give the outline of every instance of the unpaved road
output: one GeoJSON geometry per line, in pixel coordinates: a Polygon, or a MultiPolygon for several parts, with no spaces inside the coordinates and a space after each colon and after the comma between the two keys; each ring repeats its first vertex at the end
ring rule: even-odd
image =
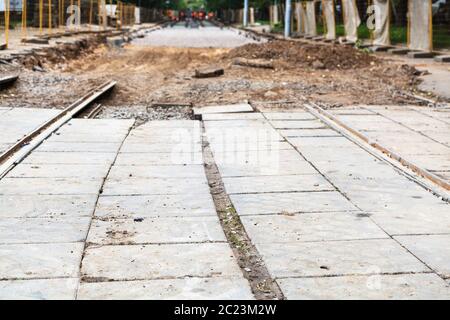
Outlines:
{"type": "Polygon", "coordinates": [[[259,42],[234,30],[222,29],[210,26],[198,29],[186,29],[182,25],[152,32],[121,49],[112,49],[96,42],[80,51],[76,57],[70,51],[65,59],[63,51],[58,53],[58,60],[53,55],[34,57],[35,61],[28,61],[28,68],[37,63],[47,72],[23,70],[19,84],[0,93],[1,104],[5,106],[52,107],[61,108],[76,100],[82,91],[107,79],[114,79],[119,82],[114,94],[102,104],[109,107],[108,116],[129,112],[135,115],[153,103],[162,102],[180,102],[200,105],[228,102],[283,100],[301,101],[307,99],[335,106],[363,103],[368,104],[408,104],[418,102],[405,96],[404,92],[414,90],[420,72],[402,63],[377,58],[358,50],[341,46],[315,45],[277,41],[266,43],[259,42]],[[275,65],[275,70],[237,66],[232,63],[237,57],[268,59],[275,65]],[[218,66],[224,68],[226,74],[218,78],[198,79],[193,77],[196,68],[218,66]],[[245,47],[231,48],[246,44],[245,47]],[[160,44],[168,46],[154,46],[160,44]]]}

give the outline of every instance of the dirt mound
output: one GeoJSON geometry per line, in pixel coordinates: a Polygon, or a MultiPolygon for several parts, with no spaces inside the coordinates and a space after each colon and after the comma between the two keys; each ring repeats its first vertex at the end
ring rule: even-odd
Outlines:
{"type": "Polygon", "coordinates": [[[307,44],[296,42],[275,40],[262,44],[248,44],[231,50],[226,56],[228,58],[235,58],[239,57],[251,59],[263,59],[272,60],[280,63],[279,66],[288,68],[309,67],[316,69],[327,69],[331,70],[357,68],[367,67],[377,61],[377,58],[354,48],[339,45],[329,45],[307,44]]]}
{"type": "Polygon", "coordinates": [[[67,61],[74,60],[90,54],[101,44],[105,42],[105,37],[103,36],[98,35],[78,40],[72,43],[61,43],[56,46],[42,49],[39,52],[21,57],[17,60],[25,67],[31,69],[36,66],[42,68],[45,66],[52,67],[56,64],[67,63],[67,61]]]}

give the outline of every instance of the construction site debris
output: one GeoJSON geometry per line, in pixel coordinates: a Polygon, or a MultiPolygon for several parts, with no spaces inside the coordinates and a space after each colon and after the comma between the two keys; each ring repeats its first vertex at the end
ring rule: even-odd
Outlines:
{"type": "Polygon", "coordinates": [[[325,69],[333,70],[338,69],[360,68],[369,66],[373,62],[379,62],[376,57],[365,52],[351,47],[334,45],[306,44],[302,42],[274,40],[263,44],[248,44],[231,50],[226,58],[235,58],[240,57],[250,59],[259,59],[272,60],[276,62],[280,62],[282,67],[289,68],[297,68],[312,67],[316,61],[323,63],[325,69]]]}
{"type": "Polygon", "coordinates": [[[252,59],[240,58],[241,57],[234,59],[233,64],[243,66],[258,68],[263,68],[272,69],[274,68],[273,63],[272,61],[261,59],[252,59]]]}
{"type": "Polygon", "coordinates": [[[222,75],[224,75],[224,69],[219,67],[205,67],[207,68],[196,69],[195,72],[195,77],[198,78],[205,78],[218,77],[222,75]]]}

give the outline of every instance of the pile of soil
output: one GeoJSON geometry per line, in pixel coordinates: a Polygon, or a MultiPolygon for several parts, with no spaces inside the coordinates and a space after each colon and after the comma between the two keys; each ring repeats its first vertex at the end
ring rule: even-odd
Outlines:
{"type": "Polygon", "coordinates": [[[71,60],[82,58],[93,53],[95,49],[101,44],[105,42],[105,36],[95,35],[90,37],[77,40],[72,43],[66,43],[58,44],[57,46],[45,48],[31,55],[24,56],[18,59],[21,64],[26,68],[31,69],[36,67],[43,68],[46,66],[52,66],[56,64],[64,64],[71,60]]]}
{"type": "Polygon", "coordinates": [[[325,69],[332,70],[341,69],[362,68],[373,64],[379,60],[377,58],[363,51],[350,47],[339,45],[306,44],[298,42],[274,40],[263,44],[248,44],[234,49],[229,52],[226,58],[235,58],[240,57],[250,59],[260,59],[271,60],[282,63],[280,67],[288,67],[299,68],[310,67],[316,69],[325,69]]]}

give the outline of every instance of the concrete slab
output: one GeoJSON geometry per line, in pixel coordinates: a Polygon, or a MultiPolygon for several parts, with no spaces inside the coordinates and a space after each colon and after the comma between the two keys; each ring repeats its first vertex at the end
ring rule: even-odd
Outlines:
{"type": "Polygon", "coordinates": [[[78,142],[101,143],[120,143],[125,137],[125,133],[118,133],[98,132],[100,131],[94,132],[88,132],[84,133],[82,132],[78,132],[74,130],[67,130],[65,131],[57,132],[48,138],[48,141],[55,142],[71,142],[69,143],[75,142],[80,143],[78,142]]]}
{"type": "Polygon", "coordinates": [[[194,198],[191,193],[186,194],[166,195],[157,195],[135,196],[131,197],[127,196],[100,196],[95,215],[99,217],[130,218],[155,217],[163,217],[178,216],[182,217],[191,216],[217,216],[214,204],[210,193],[200,194],[196,194],[194,198]]]}
{"type": "Polygon", "coordinates": [[[252,112],[254,111],[252,107],[248,104],[246,103],[242,103],[244,104],[225,105],[215,106],[211,106],[197,107],[193,108],[194,114],[195,115],[199,115],[217,113],[231,113],[252,112]]]}
{"type": "Polygon", "coordinates": [[[339,133],[331,129],[282,129],[277,131],[284,137],[332,137],[341,136],[339,133]]]}
{"type": "Polygon", "coordinates": [[[289,278],[276,280],[287,299],[292,300],[297,299],[301,300],[308,299],[314,299],[363,300],[367,299],[372,300],[432,300],[449,299],[450,295],[450,289],[449,285],[435,274],[401,274],[397,275],[379,275],[357,276],[324,277],[316,278],[289,278]]]}
{"type": "Polygon", "coordinates": [[[76,292],[79,280],[78,278],[63,278],[61,279],[41,279],[19,280],[12,280],[0,281],[0,300],[10,300],[12,299],[17,300],[71,300],[75,299],[76,292]]]}
{"type": "Polygon", "coordinates": [[[87,241],[88,243],[104,245],[131,244],[179,243],[210,242],[227,242],[219,222],[218,217],[149,217],[138,219],[118,219],[103,221],[95,218],[92,222],[87,241]]]}
{"type": "Polygon", "coordinates": [[[165,166],[113,166],[108,176],[108,179],[116,180],[127,179],[131,177],[140,178],[204,178],[206,182],[206,177],[203,165],[176,165],[174,166],[169,165],[165,166]]]}
{"type": "Polygon", "coordinates": [[[114,161],[115,155],[114,153],[83,152],[72,152],[68,153],[64,152],[32,152],[28,157],[24,159],[22,163],[29,164],[75,164],[79,165],[90,164],[110,164],[114,161]]]}
{"type": "Polygon", "coordinates": [[[229,195],[239,215],[248,215],[269,214],[286,212],[287,213],[322,212],[349,211],[359,211],[355,206],[338,192],[311,192],[295,193],[277,193],[255,194],[241,194],[229,195]]]}
{"type": "Polygon", "coordinates": [[[450,62],[450,55],[438,55],[440,56],[435,56],[434,59],[436,62],[446,63],[450,62]]]}
{"type": "Polygon", "coordinates": [[[222,121],[208,121],[204,122],[205,127],[207,130],[214,129],[218,129],[222,130],[228,128],[239,128],[239,130],[244,130],[248,131],[249,130],[253,131],[257,129],[261,129],[274,130],[267,121],[263,119],[261,120],[255,119],[257,120],[238,120],[230,121],[226,120],[222,121]]]}
{"type": "Polygon", "coordinates": [[[157,143],[128,143],[128,141],[123,145],[120,151],[122,153],[187,153],[201,153],[202,147],[200,140],[197,141],[193,141],[190,143],[177,144],[157,143]]]}
{"type": "Polygon", "coordinates": [[[203,156],[201,152],[196,152],[192,153],[188,152],[183,152],[182,150],[178,152],[164,153],[120,153],[117,157],[115,165],[119,166],[148,165],[199,165],[203,164],[203,156]]]}
{"type": "MultiPolygon", "coordinates": [[[[356,146],[353,142],[342,136],[332,136],[328,137],[292,137],[288,139],[290,143],[302,151],[304,147],[321,148],[331,148],[329,147],[337,148],[352,148],[356,146]]],[[[324,152],[327,150],[323,150],[324,152]]]]}
{"type": "MultiPolygon", "coordinates": [[[[391,235],[429,234],[448,233],[450,229],[450,215],[445,213],[445,207],[441,208],[444,210],[438,210],[434,211],[430,207],[427,211],[423,211],[417,208],[412,207],[408,210],[403,212],[399,211],[389,212],[378,212],[371,215],[372,219],[382,228],[391,235]]],[[[448,208],[447,213],[450,208],[448,208]]]]}
{"type": "Polygon", "coordinates": [[[317,174],[317,171],[306,161],[299,158],[299,159],[288,161],[284,161],[280,159],[280,161],[271,161],[270,159],[262,160],[258,162],[252,162],[247,164],[237,163],[231,163],[217,164],[222,177],[239,177],[262,176],[300,175],[311,174],[317,174]]]}
{"type": "Polygon", "coordinates": [[[171,121],[163,120],[156,120],[150,121],[145,124],[144,125],[137,128],[136,130],[146,130],[149,128],[178,128],[197,129],[201,127],[201,123],[199,121],[191,120],[183,120],[179,119],[181,120],[169,120],[171,121]]]}
{"type": "Polygon", "coordinates": [[[220,165],[224,164],[245,165],[253,165],[258,166],[259,164],[264,165],[278,165],[279,162],[294,162],[298,160],[302,160],[304,161],[300,154],[293,148],[282,150],[278,149],[256,150],[216,152],[214,152],[214,157],[216,164],[220,165]]]}
{"type": "Polygon", "coordinates": [[[441,213],[448,213],[448,204],[429,193],[424,190],[420,192],[410,192],[406,189],[385,190],[381,185],[380,188],[369,190],[361,188],[350,190],[348,187],[344,189],[344,185],[337,185],[338,188],[341,188],[352,201],[356,205],[363,210],[367,212],[376,212],[397,213],[413,211],[414,212],[423,212],[423,214],[429,215],[441,213]]]}
{"type": "Polygon", "coordinates": [[[210,142],[210,147],[214,154],[220,152],[231,152],[236,151],[234,152],[245,151],[252,151],[259,150],[257,151],[270,150],[288,150],[293,149],[291,145],[285,141],[273,140],[265,141],[261,140],[259,141],[239,143],[219,143],[218,141],[214,142],[210,142]]]}
{"type": "Polygon", "coordinates": [[[97,195],[69,195],[71,196],[60,195],[0,195],[0,206],[3,210],[0,210],[0,218],[15,217],[22,218],[63,216],[80,217],[86,216],[90,217],[93,212],[97,198],[97,195]]]}
{"type": "Polygon", "coordinates": [[[431,268],[442,277],[447,279],[450,278],[450,233],[445,235],[421,235],[401,236],[397,236],[394,238],[398,241],[413,254],[431,268]]]}
{"type": "Polygon", "coordinates": [[[297,175],[275,176],[236,177],[223,178],[223,181],[228,194],[275,192],[291,192],[295,191],[299,192],[314,191],[333,191],[334,187],[330,184],[319,174],[312,174],[308,175],[297,175]]]}
{"type": "Polygon", "coordinates": [[[255,244],[261,254],[271,275],[275,278],[315,276],[355,275],[387,273],[406,273],[431,271],[427,267],[392,239],[370,240],[330,241],[294,243],[273,243],[255,244]]]}
{"type": "Polygon", "coordinates": [[[408,58],[417,59],[429,58],[433,58],[434,57],[434,53],[432,52],[408,52],[407,54],[408,58]]]}
{"type": "MultiPolygon", "coordinates": [[[[201,178],[196,179],[170,178],[154,178],[150,179],[140,178],[129,178],[125,180],[110,180],[109,178],[103,187],[103,196],[132,195],[157,195],[176,194],[187,193],[192,195],[202,193],[209,194],[209,187],[206,180],[201,178]]],[[[1,184],[0,186],[0,193],[1,191],[1,184]]]]}
{"type": "Polygon", "coordinates": [[[76,178],[3,178],[0,182],[0,195],[77,195],[98,194],[100,190],[103,181],[101,179],[95,180],[86,179],[82,181],[76,178]]]}
{"type": "Polygon", "coordinates": [[[54,178],[75,178],[77,177],[81,179],[101,179],[106,177],[110,166],[109,164],[101,165],[91,165],[59,164],[52,164],[48,165],[44,164],[20,164],[11,171],[5,177],[14,178],[43,178],[47,177],[54,178]]]}
{"type": "Polygon", "coordinates": [[[140,133],[130,134],[126,140],[126,144],[156,144],[160,145],[165,144],[172,146],[182,146],[197,144],[201,143],[201,135],[187,131],[183,132],[184,129],[175,129],[178,130],[183,130],[179,133],[173,134],[160,135],[156,135],[151,133],[144,132],[140,133]]]}
{"type": "Polygon", "coordinates": [[[82,273],[83,277],[89,277],[119,280],[135,280],[169,278],[227,276],[238,276],[242,274],[240,269],[228,244],[224,243],[197,243],[195,244],[142,245],[103,246],[96,248],[88,248],[85,253],[82,265],[82,273]],[[126,265],[126,270],[122,267],[126,265]]]}
{"type": "Polygon", "coordinates": [[[56,243],[51,244],[16,244],[0,245],[0,278],[5,280],[16,279],[47,278],[66,277],[70,277],[74,278],[78,276],[80,262],[84,246],[83,243],[56,243]]]}
{"type": "Polygon", "coordinates": [[[307,112],[265,112],[263,113],[266,118],[270,120],[315,120],[316,118],[311,114],[307,112]]]}
{"type": "Polygon", "coordinates": [[[59,142],[47,140],[42,144],[38,147],[37,151],[42,152],[84,152],[107,153],[111,152],[116,153],[119,149],[121,143],[116,142],[110,143],[101,142],[103,143],[78,142],[59,142]]]}
{"type": "Polygon", "coordinates": [[[0,244],[27,243],[46,243],[69,242],[83,242],[86,238],[90,222],[90,217],[52,217],[50,218],[2,218],[0,221],[0,244]]]}
{"type": "Polygon", "coordinates": [[[264,118],[263,114],[259,113],[213,113],[209,114],[205,114],[201,117],[203,121],[226,120],[256,120],[261,119],[259,120],[264,120],[264,118]]]}
{"type": "Polygon", "coordinates": [[[276,129],[324,129],[328,128],[325,124],[318,120],[298,120],[300,121],[294,120],[272,120],[271,123],[276,129]]]}
{"type": "Polygon", "coordinates": [[[400,48],[401,49],[397,48],[393,48],[395,49],[389,49],[387,52],[394,55],[405,55],[411,51],[411,50],[404,48],[406,49],[400,48]]]}
{"type": "Polygon", "coordinates": [[[167,279],[136,281],[100,282],[96,283],[81,283],[77,295],[78,299],[116,299],[139,300],[163,300],[167,299],[184,300],[189,300],[196,299],[203,300],[216,299],[221,300],[238,299],[247,300],[254,299],[247,281],[241,277],[213,277],[211,278],[195,278],[173,279],[167,279]]]}
{"type": "Polygon", "coordinates": [[[345,240],[388,238],[388,235],[367,217],[359,217],[353,213],[308,213],[294,215],[290,214],[247,216],[242,216],[241,220],[247,232],[253,243],[288,243],[301,242],[322,241],[345,240]]]}

